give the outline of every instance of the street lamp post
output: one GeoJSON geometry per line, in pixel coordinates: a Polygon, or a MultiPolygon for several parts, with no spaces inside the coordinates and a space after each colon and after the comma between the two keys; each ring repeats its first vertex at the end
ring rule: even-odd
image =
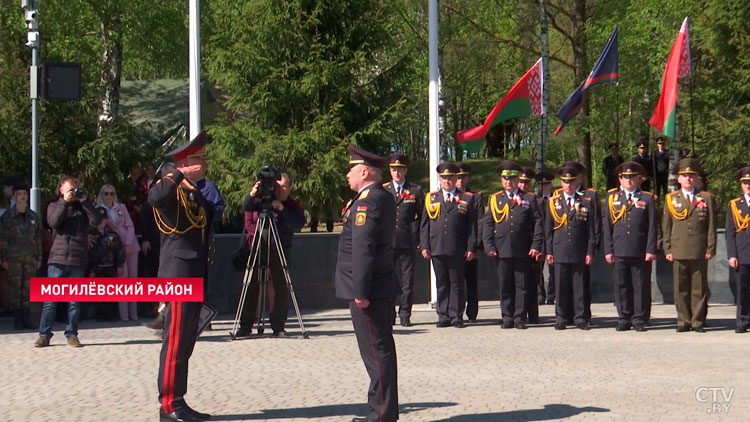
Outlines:
{"type": "Polygon", "coordinates": [[[39,92],[38,61],[39,42],[38,21],[38,0],[22,0],[21,5],[24,11],[25,21],[28,30],[27,35],[27,41],[26,45],[31,48],[32,58],[30,70],[30,78],[31,118],[31,144],[32,155],[31,159],[32,179],[32,185],[30,191],[30,208],[40,216],[40,198],[38,174],[38,116],[37,116],[39,92]]]}

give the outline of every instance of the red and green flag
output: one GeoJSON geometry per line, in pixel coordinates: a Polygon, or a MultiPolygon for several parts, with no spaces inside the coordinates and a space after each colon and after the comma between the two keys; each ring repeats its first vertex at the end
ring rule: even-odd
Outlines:
{"type": "Polygon", "coordinates": [[[675,139],[676,107],[679,77],[691,75],[691,63],[688,22],[687,16],[683,22],[681,28],[673,46],[661,83],[660,88],[661,94],[654,113],[650,119],[649,124],[671,139],[675,139]]]}
{"type": "Polygon", "coordinates": [[[497,104],[486,118],[483,124],[470,129],[462,130],[457,133],[457,142],[465,152],[475,153],[479,151],[489,130],[501,122],[514,118],[542,114],[542,91],[543,86],[542,71],[542,59],[540,58],[515,84],[497,104]]]}

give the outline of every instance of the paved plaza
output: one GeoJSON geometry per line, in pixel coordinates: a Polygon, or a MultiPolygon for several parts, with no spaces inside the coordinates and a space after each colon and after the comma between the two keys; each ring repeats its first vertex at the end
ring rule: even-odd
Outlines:
{"type": "MultiPolygon", "coordinates": [[[[588,331],[573,329],[554,331],[552,305],[541,306],[542,324],[523,330],[499,328],[499,304],[482,301],[478,324],[468,324],[465,329],[435,327],[436,314],[425,305],[417,305],[411,328],[396,327],[395,334],[398,356],[401,421],[536,421],[555,420],[692,421],[747,420],[750,409],[750,334],[734,333],[734,306],[710,306],[707,333],[675,333],[674,305],[654,305],[649,332],[615,332],[616,314],[612,304],[594,304],[593,309],[595,327],[588,331]]],[[[311,338],[254,338],[229,342],[230,315],[223,315],[210,331],[200,337],[191,360],[187,403],[199,410],[212,413],[215,421],[349,421],[355,415],[366,415],[367,377],[357,349],[347,309],[303,313],[311,338]]],[[[77,350],[66,345],[61,323],[56,325],[51,348],[34,349],[35,332],[12,332],[9,318],[0,321],[0,354],[3,358],[0,418],[4,421],[158,421],[156,378],[160,341],[152,332],[136,323],[110,324],[83,321],[79,336],[85,347],[77,350]]],[[[290,318],[289,333],[300,334],[296,321],[290,318]]]]}

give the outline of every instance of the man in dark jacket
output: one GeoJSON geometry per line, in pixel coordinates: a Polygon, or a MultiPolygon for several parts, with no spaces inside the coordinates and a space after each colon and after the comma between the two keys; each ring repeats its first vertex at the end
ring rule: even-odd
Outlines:
{"type": "Polygon", "coordinates": [[[358,194],[344,208],[344,224],[339,243],[335,280],[336,297],[348,300],[354,329],[361,355],[370,379],[368,402],[371,410],[365,421],[394,422],[398,418],[397,365],[395,345],[392,333],[393,298],[401,292],[394,269],[393,252],[393,239],[395,227],[396,209],[392,195],[383,189],[380,183],[384,159],[350,145],[349,171],[347,177],[350,188],[358,194]]]}
{"type": "MultiPolygon", "coordinates": [[[[262,265],[268,263],[273,287],[273,300],[271,301],[270,322],[274,336],[286,336],[285,323],[287,319],[289,291],[286,282],[285,272],[279,256],[279,252],[271,239],[271,247],[269,252],[269,232],[270,226],[266,225],[262,232],[255,240],[260,242],[260,253],[259,258],[262,265]]],[[[268,217],[275,221],[278,231],[278,235],[285,257],[289,257],[294,233],[299,232],[305,223],[304,211],[301,205],[291,197],[292,182],[287,174],[281,173],[281,179],[277,181],[270,206],[270,213],[268,217]]],[[[256,270],[253,275],[253,279],[245,297],[240,327],[235,335],[237,337],[248,336],[257,316],[260,287],[260,283],[267,280],[259,280],[261,271],[256,270]]],[[[259,180],[243,201],[243,208],[246,213],[251,213],[257,225],[263,221],[258,222],[258,216],[262,209],[258,191],[261,182],[259,180]]],[[[251,227],[247,227],[248,241],[252,243],[257,226],[251,227]]]]}
{"type": "MultiPolygon", "coordinates": [[[[55,278],[69,277],[74,278],[84,277],[87,263],[89,240],[89,229],[98,225],[100,217],[83,189],[78,187],[78,182],[74,178],[66,176],[61,179],[58,189],[60,193],[60,197],[57,201],[50,204],[47,211],[47,220],[55,235],[48,261],[48,277],[55,278]]],[[[49,345],[57,306],[57,302],[45,302],[41,314],[39,330],[39,336],[34,347],[45,347],[49,345]]],[[[69,346],[82,347],[77,335],[80,310],[80,302],[68,302],[68,321],[65,332],[69,346]]]]}
{"type": "Polygon", "coordinates": [[[726,216],[726,246],[729,266],[738,272],[736,276],[737,293],[736,328],[736,333],[746,333],[750,327],[750,216],[750,171],[750,167],[744,167],[735,173],[741,184],[743,195],[730,201],[726,216]]]}

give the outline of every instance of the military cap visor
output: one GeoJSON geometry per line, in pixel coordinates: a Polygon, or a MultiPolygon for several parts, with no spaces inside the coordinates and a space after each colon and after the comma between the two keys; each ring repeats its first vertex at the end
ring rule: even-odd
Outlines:
{"type": "Polygon", "coordinates": [[[438,165],[436,170],[439,175],[445,177],[456,176],[460,171],[458,167],[453,163],[444,162],[438,165]]]}
{"type": "Polygon", "coordinates": [[[636,162],[629,161],[621,164],[616,167],[615,172],[620,176],[647,176],[647,173],[644,167],[640,164],[636,162]]]}
{"type": "Polygon", "coordinates": [[[526,167],[523,167],[522,171],[519,177],[521,181],[530,181],[535,179],[536,175],[534,171],[530,168],[526,167]]]}
{"type": "Polygon", "coordinates": [[[350,156],[349,161],[349,169],[357,165],[362,164],[375,168],[382,169],[387,160],[386,159],[350,144],[349,144],[348,148],[350,156]]]}
{"type": "Polygon", "coordinates": [[[462,162],[457,162],[459,163],[455,163],[458,169],[457,175],[461,176],[466,175],[470,175],[472,170],[472,168],[470,164],[462,162]]]}
{"type": "Polygon", "coordinates": [[[557,172],[560,176],[561,180],[566,181],[571,181],[576,179],[580,173],[576,167],[572,166],[562,166],[557,172]]]}
{"type": "Polygon", "coordinates": [[[393,153],[388,156],[389,167],[407,167],[410,163],[408,156],[400,153],[393,153]]]}
{"type": "Polygon", "coordinates": [[[704,173],[699,161],[694,158],[684,158],[677,163],[676,164],[674,170],[673,170],[675,174],[681,175],[696,174],[702,174],[704,173]]]}
{"type": "Polygon", "coordinates": [[[750,166],[748,166],[742,168],[736,172],[736,176],[738,180],[738,181],[745,182],[750,182],[750,166]]]}
{"type": "Polygon", "coordinates": [[[510,178],[519,176],[523,170],[521,166],[516,162],[512,160],[505,160],[499,164],[496,168],[496,170],[502,177],[506,177],[510,178]]]}
{"type": "Polygon", "coordinates": [[[210,137],[204,129],[197,136],[187,143],[163,155],[166,157],[173,157],[175,161],[184,160],[188,158],[205,158],[207,154],[205,146],[212,141],[210,137]]]}

